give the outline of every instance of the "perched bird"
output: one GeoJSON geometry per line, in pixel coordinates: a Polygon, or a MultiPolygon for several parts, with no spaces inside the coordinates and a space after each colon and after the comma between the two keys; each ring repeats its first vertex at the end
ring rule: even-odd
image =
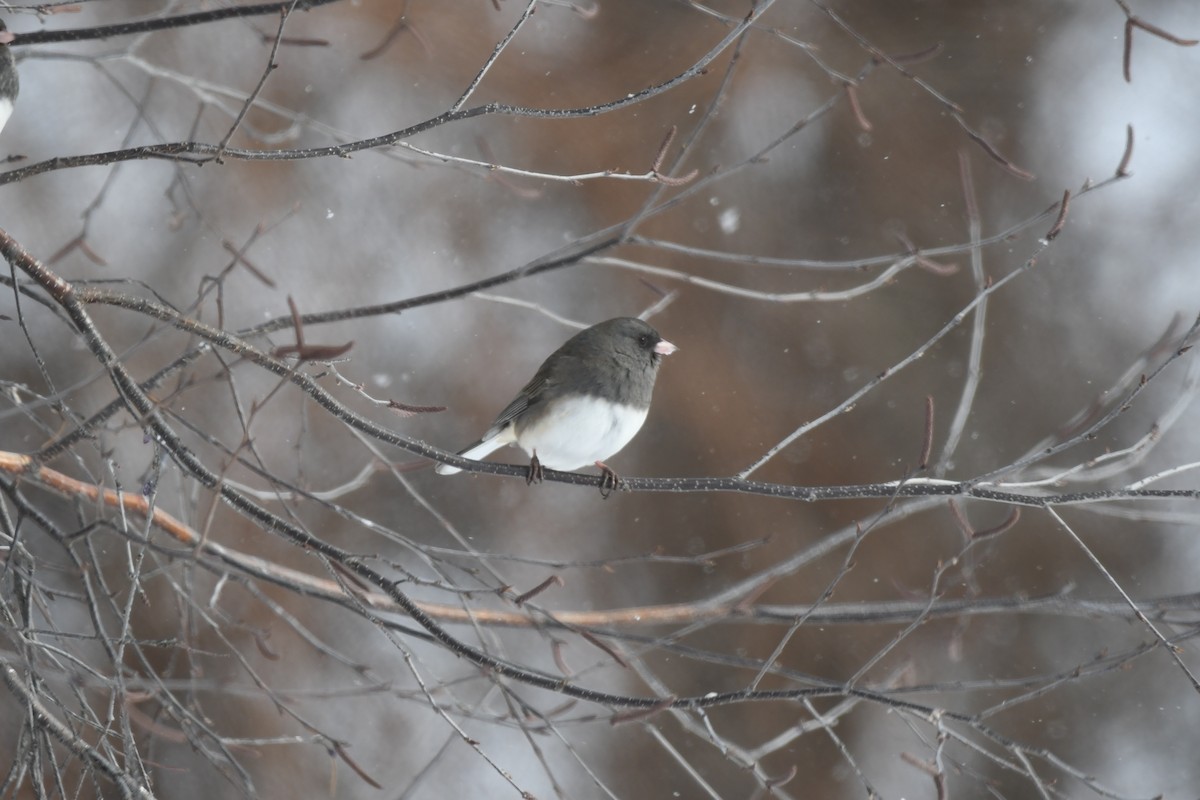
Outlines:
{"type": "Polygon", "coordinates": [[[12,113],[14,104],[19,91],[19,81],[16,66],[15,58],[7,44],[13,40],[12,34],[8,32],[4,22],[0,19],[0,131],[2,131],[12,113]]]}
{"type": "MultiPolygon", "coordinates": [[[[601,489],[603,495],[620,486],[620,478],[603,462],[623,448],[641,428],[647,415],[661,358],[676,351],[677,347],[660,336],[650,325],[636,318],[613,318],[577,333],[544,361],[534,376],[501,413],[479,441],[459,452],[464,458],[480,460],[503,445],[516,444],[532,458],[527,483],[542,480],[542,467],[569,471],[593,463],[605,474],[601,489]]],[[[440,463],[435,470],[441,474],[456,474],[461,469],[440,463]]]]}

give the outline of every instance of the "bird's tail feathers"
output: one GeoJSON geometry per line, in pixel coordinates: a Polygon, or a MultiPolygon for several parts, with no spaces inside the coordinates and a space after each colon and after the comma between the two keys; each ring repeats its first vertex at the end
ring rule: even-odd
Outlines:
{"type": "MultiPolygon", "coordinates": [[[[489,438],[480,441],[459,452],[458,455],[468,459],[479,460],[484,458],[497,449],[509,443],[503,435],[494,435],[489,438]]],[[[459,473],[462,469],[445,464],[437,464],[436,473],[444,475],[451,475],[459,473]]]]}

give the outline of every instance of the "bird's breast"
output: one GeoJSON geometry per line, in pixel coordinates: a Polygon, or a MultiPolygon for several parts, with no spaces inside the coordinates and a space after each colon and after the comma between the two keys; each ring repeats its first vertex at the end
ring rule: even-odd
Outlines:
{"type": "Polygon", "coordinates": [[[573,470],[607,459],[623,448],[641,428],[647,416],[648,408],[633,406],[589,395],[557,398],[546,405],[541,413],[516,422],[516,443],[531,456],[535,453],[542,465],[550,469],[573,470]]]}

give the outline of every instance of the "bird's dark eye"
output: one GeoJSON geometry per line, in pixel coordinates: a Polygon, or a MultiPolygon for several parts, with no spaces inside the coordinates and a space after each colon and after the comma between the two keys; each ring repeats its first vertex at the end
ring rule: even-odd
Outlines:
{"type": "Polygon", "coordinates": [[[648,349],[653,346],[654,342],[652,341],[652,337],[648,334],[641,334],[638,338],[638,342],[641,347],[648,349]]]}

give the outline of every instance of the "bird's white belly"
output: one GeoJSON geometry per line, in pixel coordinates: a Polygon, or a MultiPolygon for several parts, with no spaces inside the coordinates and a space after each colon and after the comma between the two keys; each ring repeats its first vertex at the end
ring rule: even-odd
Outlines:
{"type": "Polygon", "coordinates": [[[555,402],[555,411],[520,429],[517,434],[517,444],[530,456],[536,454],[543,467],[561,470],[573,470],[608,458],[618,452],[634,437],[645,421],[648,410],[617,404],[594,397],[561,398],[555,402]]]}

